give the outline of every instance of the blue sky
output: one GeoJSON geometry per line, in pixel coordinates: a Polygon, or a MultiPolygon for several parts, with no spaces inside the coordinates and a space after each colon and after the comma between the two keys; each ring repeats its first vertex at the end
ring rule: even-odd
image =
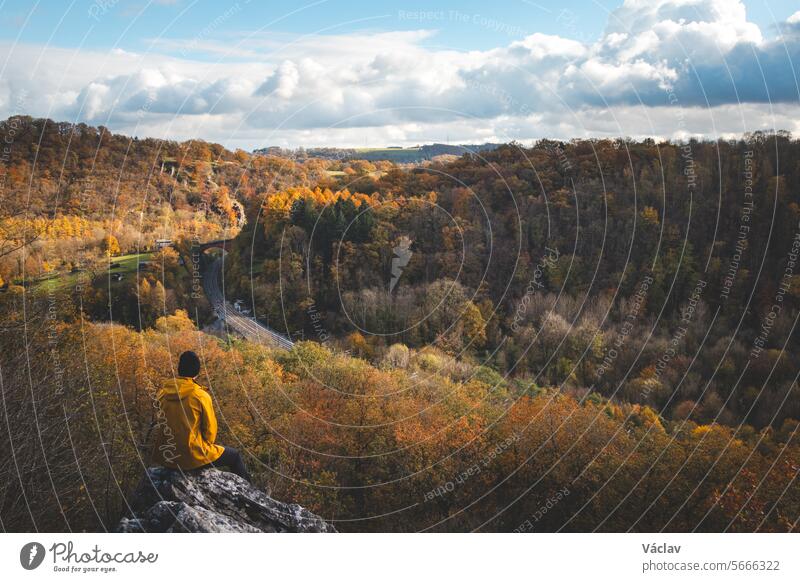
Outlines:
{"type": "Polygon", "coordinates": [[[800,7],[796,0],[558,0],[363,2],[335,0],[303,2],[241,0],[227,3],[199,0],[34,2],[0,1],[0,116],[20,113],[105,125],[124,133],[179,138],[200,137],[247,149],[264,145],[407,145],[427,141],[471,141],[625,135],[681,138],[691,135],[730,136],[757,129],[798,129],[797,66],[800,61],[800,7]]]}
{"type": "MultiPolygon", "coordinates": [[[[65,47],[109,48],[113,46],[135,51],[145,51],[153,38],[191,38],[215,21],[214,36],[220,36],[258,30],[298,35],[363,31],[415,30],[421,27],[438,29],[437,37],[429,44],[461,50],[485,50],[535,32],[594,40],[603,32],[609,15],[620,3],[607,0],[510,0],[489,3],[485,0],[411,1],[385,1],[356,2],[342,0],[225,2],[209,0],[144,1],[110,0],[65,2],[60,0],[33,2],[29,0],[0,0],[0,39],[36,43],[50,43],[65,47]],[[230,10],[238,4],[242,10],[230,10]]],[[[750,20],[767,33],[778,22],[785,20],[800,8],[797,0],[748,0],[744,3],[750,20]]]]}
{"type": "Polygon", "coordinates": [[[22,32],[21,41],[42,43],[51,42],[63,46],[79,46],[86,32],[91,30],[84,46],[99,48],[117,45],[130,50],[146,50],[150,38],[191,38],[216,19],[224,17],[215,28],[218,36],[257,30],[291,34],[340,33],[363,31],[415,30],[421,27],[438,29],[437,44],[460,50],[486,49],[506,43],[510,37],[520,38],[525,32],[563,33],[568,26],[587,38],[598,36],[602,31],[609,10],[600,3],[570,0],[529,2],[512,0],[504,3],[467,0],[440,2],[348,2],[337,0],[302,2],[239,2],[242,10],[230,12],[230,7],[237,4],[210,1],[146,2],[121,2],[103,11],[103,4],[84,1],[74,3],[68,10],[62,2],[41,2],[32,11],[30,2],[15,0],[2,3],[2,39],[15,39],[23,22],[32,14],[22,32]],[[91,8],[100,21],[87,17],[91,8]],[[473,19],[475,15],[485,16],[487,21],[473,19]],[[565,10],[575,16],[566,19],[565,10]]]}

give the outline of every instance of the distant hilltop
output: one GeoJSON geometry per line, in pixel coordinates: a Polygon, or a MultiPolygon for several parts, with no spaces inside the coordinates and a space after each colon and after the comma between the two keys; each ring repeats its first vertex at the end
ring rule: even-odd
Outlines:
{"type": "Polygon", "coordinates": [[[463,144],[454,145],[435,143],[433,144],[404,148],[400,146],[380,148],[338,148],[326,147],[289,149],[278,147],[269,147],[254,150],[254,154],[270,155],[299,160],[310,158],[315,158],[333,160],[348,160],[389,161],[397,163],[416,163],[431,159],[437,156],[446,155],[460,156],[466,153],[473,153],[493,150],[504,144],[487,143],[475,145],[463,144]]]}

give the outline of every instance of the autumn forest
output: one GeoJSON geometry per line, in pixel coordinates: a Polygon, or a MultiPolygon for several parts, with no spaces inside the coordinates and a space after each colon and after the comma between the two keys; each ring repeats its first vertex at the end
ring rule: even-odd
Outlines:
{"type": "Polygon", "coordinates": [[[798,323],[800,296],[800,142],[787,133],[753,133],[731,141],[542,140],[407,163],[234,151],[199,140],[183,142],[132,138],[98,127],[17,116],[0,123],[0,429],[9,442],[0,452],[0,529],[7,531],[107,531],[126,513],[126,500],[148,465],[156,392],[163,378],[175,375],[176,355],[189,348],[202,356],[201,383],[215,398],[221,439],[241,450],[257,485],[320,514],[340,531],[612,531],[797,532],[800,515],[800,408],[798,323]],[[256,341],[225,325],[206,291],[211,264],[221,264],[220,287],[237,311],[294,343],[290,349],[256,341]]]}

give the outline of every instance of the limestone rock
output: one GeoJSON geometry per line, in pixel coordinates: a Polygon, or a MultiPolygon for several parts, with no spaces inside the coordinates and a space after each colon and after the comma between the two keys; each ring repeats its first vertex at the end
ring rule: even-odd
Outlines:
{"type": "Polygon", "coordinates": [[[184,472],[158,467],[149,469],[132,496],[130,502],[133,516],[122,519],[117,527],[117,532],[336,532],[335,528],[316,515],[296,504],[283,503],[274,499],[235,474],[209,468],[190,472],[184,472]]]}

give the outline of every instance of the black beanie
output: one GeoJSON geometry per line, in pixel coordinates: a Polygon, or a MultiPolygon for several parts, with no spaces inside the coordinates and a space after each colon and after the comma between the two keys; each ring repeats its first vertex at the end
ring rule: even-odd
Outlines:
{"type": "Polygon", "coordinates": [[[186,351],[180,355],[178,367],[178,375],[184,377],[195,378],[200,372],[200,358],[192,351],[186,351]]]}

